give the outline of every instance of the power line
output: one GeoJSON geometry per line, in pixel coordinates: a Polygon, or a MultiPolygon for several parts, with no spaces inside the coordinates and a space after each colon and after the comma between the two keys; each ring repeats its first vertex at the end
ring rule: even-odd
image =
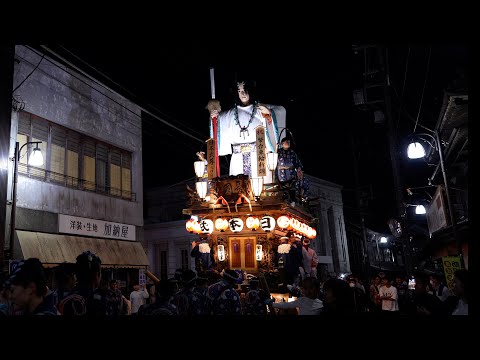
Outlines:
{"type": "MultiPolygon", "coordinates": [[[[164,113],[157,108],[133,93],[122,85],[115,81],[99,70],[79,57],[79,56],[75,54],[63,46],[61,45],[57,45],[71,55],[103,77],[115,85],[120,88],[139,101],[146,103],[150,107],[154,109],[159,112],[162,116],[167,117],[171,120],[179,124],[183,124],[170,116],[164,113]]],[[[203,135],[193,129],[185,126],[188,130],[196,133],[199,135],[203,135]]],[[[47,47],[42,45],[42,47],[51,50],[47,47]]],[[[101,82],[99,85],[104,86],[101,82]]]]}
{"type": "Polygon", "coordinates": [[[428,77],[430,61],[431,56],[431,52],[432,46],[430,46],[427,64],[427,66],[424,83],[422,93],[420,104],[416,120],[415,125],[413,132],[415,133],[415,132],[418,122],[423,101],[424,93],[428,77]]]}
{"type": "MultiPolygon", "coordinates": [[[[67,84],[58,79],[54,78],[48,73],[45,71],[41,69],[38,70],[53,79],[67,88],[75,92],[81,96],[88,99],[88,101],[89,101],[106,110],[117,117],[119,117],[119,115],[111,110],[111,109],[86,96],[86,95],[78,91],[78,90],[67,84]]],[[[18,55],[15,56],[20,59],[24,62],[29,64],[33,66],[33,63],[32,63],[28,60],[18,55]]],[[[138,124],[131,122],[126,119],[125,120],[126,122],[135,127],[138,129],[141,129],[141,126],[138,126],[138,124]]],[[[127,131],[135,135],[138,135],[127,129],[124,129],[127,131]]]]}
{"type": "Polygon", "coordinates": [[[35,67],[27,76],[24,80],[20,82],[21,83],[14,88],[16,89],[13,89],[12,94],[29,78],[38,67],[44,58],[45,57],[45,53],[41,58],[40,60],[35,67]]]}
{"type": "Polygon", "coordinates": [[[408,68],[409,59],[411,48],[409,45],[407,55],[405,67],[404,78],[402,89],[402,92],[400,98],[400,103],[399,107],[400,111],[397,120],[397,121],[396,127],[398,131],[398,128],[401,116],[401,109],[403,105],[404,95],[406,84],[406,83],[408,68]]]}
{"type": "MultiPolygon", "coordinates": [[[[46,60],[64,71],[70,75],[104,96],[110,100],[133,114],[141,119],[141,115],[136,114],[136,113],[105,94],[65,69],[61,68],[59,65],[52,61],[47,58],[46,60]]],[[[205,141],[199,138],[198,138],[168,122],[154,114],[152,112],[137,104],[136,105],[143,111],[156,119],[180,132],[198,141],[203,143],[205,141]]],[[[97,83],[99,82],[86,73],[57,54],[51,50],[47,48],[44,49],[57,57],[64,62],[70,67],[74,69],[86,77],[93,82],[97,83]]],[[[102,84],[101,86],[118,95],[124,97],[113,90],[112,90],[102,84]]],[[[33,52],[40,56],[40,54],[34,49],[28,46],[25,46],[33,52]]]]}

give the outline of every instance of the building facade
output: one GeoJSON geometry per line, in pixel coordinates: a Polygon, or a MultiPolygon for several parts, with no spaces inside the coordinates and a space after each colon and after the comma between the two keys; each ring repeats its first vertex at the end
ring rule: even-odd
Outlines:
{"type": "MultiPolygon", "coordinates": [[[[74,69],[62,61],[55,61],[35,49],[24,46],[16,46],[14,72],[14,104],[12,113],[10,150],[12,155],[21,149],[18,159],[17,186],[14,190],[14,160],[9,165],[8,180],[7,212],[5,242],[12,260],[37,256],[47,267],[64,262],[75,262],[75,257],[83,251],[90,250],[99,255],[106,269],[146,268],[148,261],[141,243],[143,239],[143,199],[141,111],[140,107],[79,70],[74,69]],[[29,165],[32,148],[39,146],[44,158],[43,165],[35,166],[29,165]],[[13,205],[15,218],[11,218],[13,205]]],[[[120,280],[127,282],[127,273],[135,283],[134,272],[125,271],[120,280]]]]}

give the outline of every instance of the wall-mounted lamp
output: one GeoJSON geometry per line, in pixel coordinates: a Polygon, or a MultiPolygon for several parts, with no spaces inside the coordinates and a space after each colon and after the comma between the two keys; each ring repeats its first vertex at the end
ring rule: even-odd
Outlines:
{"type": "Polygon", "coordinates": [[[218,260],[220,261],[224,261],[225,259],[225,252],[224,245],[218,245],[217,250],[218,260]]]}
{"type": "Polygon", "coordinates": [[[415,213],[418,214],[426,214],[426,210],[424,206],[425,205],[416,205],[415,209],[415,213]]]}
{"type": "Polygon", "coordinates": [[[11,216],[10,227],[10,236],[9,243],[10,259],[13,259],[14,254],[13,252],[14,248],[14,244],[16,221],[16,212],[17,194],[18,172],[18,163],[20,159],[21,150],[26,146],[30,144],[34,144],[36,145],[28,159],[28,164],[32,166],[42,166],[44,162],[43,155],[41,149],[37,146],[43,142],[39,141],[40,142],[27,142],[20,147],[17,141],[15,145],[15,150],[13,159],[14,163],[14,172],[13,176],[14,178],[12,200],[11,216]]]}
{"type": "Polygon", "coordinates": [[[258,201],[263,190],[263,177],[257,177],[255,178],[251,178],[250,180],[253,193],[255,197],[255,200],[258,201]]]}
{"type": "Polygon", "coordinates": [[[407,150],[407,155],[409,159],[417,159],[425,157],[426,153],[424,147],[418,142],[413,142],[408,145],[407,150]]]}
{"type": "Polygon", "coordinates": [[[385,237],[383,235],[380,239],[380,243],[387,243],[388,241],[389,240],[385,237]]]}
{"type": "Polygon", "coordinates": [[[426,209],[424,205],[422,204],[405,204],[405,206],[414,207],[415,207],[415,214],[422,215],[422,214],[426,214],[426,209]]]}
{"type": "MultiPolygon", "coordinates": [[[[419,139],[427,143],[438,152],[440,167],[442,172],[445,191],[453,235],[456,241],[458,255],[460,256],[463,265],[463,254],[461,240],[456,231],[456,223],[453,205],[451,200],[449,186],[445,169],[442,145],[438,131],[428,129],[432,133],[425,133],[413,134],[419,139]],[[424,137],[430,138],[433,142],[427,141],[424,137]]],[[[425,150],[419,142],[412,141],[407,148],[407,154],[410,159],[415,159],[424,157],[426,155],[425,150]]]]}

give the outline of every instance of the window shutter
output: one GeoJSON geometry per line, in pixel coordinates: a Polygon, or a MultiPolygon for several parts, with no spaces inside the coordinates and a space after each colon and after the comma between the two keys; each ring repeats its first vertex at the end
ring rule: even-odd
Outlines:
{"type": "Polygon", "coordinates": [[[22,111],[19,114],[18,133],[30,136],[31,132],[31,123],[30,114],[22,111]]]}

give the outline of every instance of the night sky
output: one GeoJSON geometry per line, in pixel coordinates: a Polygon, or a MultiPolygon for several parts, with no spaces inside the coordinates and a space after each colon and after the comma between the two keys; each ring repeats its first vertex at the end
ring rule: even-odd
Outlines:
{"type": "MultiPolygon", "coordinates": [[[[355,206],[353,200],[354,176],[352,138],[358,158],[360,186],[372,189],[366,221],[368,226],[378,231],[387,230],[386,222],[395,212],[391,164],[388,147],[386,123],[374,123],[373,111],[363,111],[353,106],[353,89],[361,86],[363,70],[351,44],[327,47],[307,46],[286,46],[276,51],[230,47],[212,49],[202,45],[184,43],[180,45],[156,45],[155,51],[140,45],[119,46],[113,45],[63,46],[134,94],[130,98],[167,121],[201,139],[207,139],[209,134],[209,115],[205,107],[210,97],[209,68],[215,68],[216,97],[224,110],[231,107],[236,96],[235,81],[241,78],[255,81],[257,97],[260,102],[285,106],[287,114],[287,127],[292,133],[295,143],[294,149],[303,163],[306,173],[344,186],[344,201],[347,208],[355,206]]],[[[144,185],[148,187],[172,184],[194,177],[193,163],[197,151],[206,149],[203,144],[147,116],[143,124],[144,185]]],[[[413,120],[404,114],[396,119],[399,141],[412,132],[417,114],[426,72],[429,44],[411,46],[405,88],[402,92],[408,49],[407,45],[390,46],[389,61],[395,104],[403,93],[403,106],[413,120]]],[[[432,48],[427,82],[419,122],[432,129],[438,119],[444,88],[466,68],[468,51],[462,44],[435,44],[432,48]]],[[[433,170],[422,164],[407,164],[403,155],[400,165],[405,186],[423,186],[433,170]]],[[[63,56],[69,54],[58,45],[48,45],[63,56]]],[[[76,64],[84,66],[77,59],[76,64]]]]}

